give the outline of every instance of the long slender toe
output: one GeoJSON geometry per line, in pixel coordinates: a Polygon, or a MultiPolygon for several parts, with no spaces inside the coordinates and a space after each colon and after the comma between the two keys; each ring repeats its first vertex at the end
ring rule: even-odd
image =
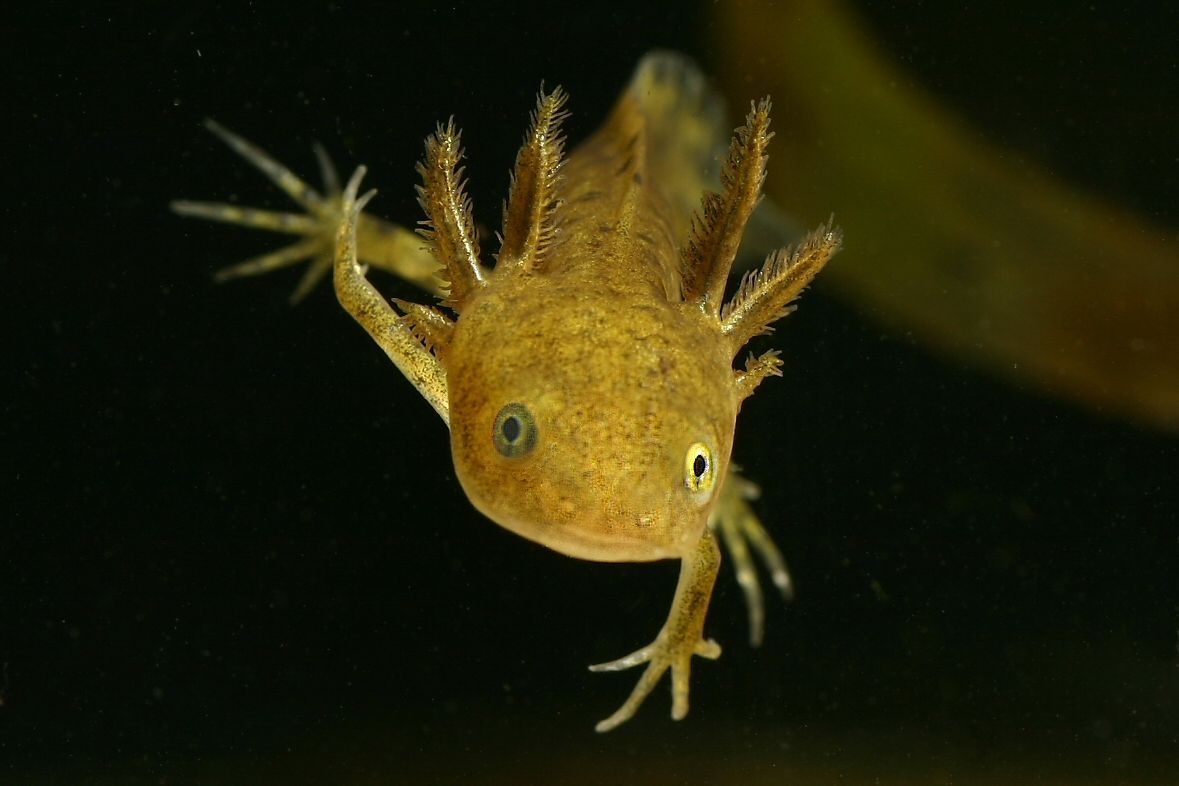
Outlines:
{"type": "Polygon", "coordinates": [[[653,648],[653,644],[648,646],[616,660],[600,664],[590,665],[589,670],[593,672],[608,672],[624,670],[649,661],[653,648]]]}

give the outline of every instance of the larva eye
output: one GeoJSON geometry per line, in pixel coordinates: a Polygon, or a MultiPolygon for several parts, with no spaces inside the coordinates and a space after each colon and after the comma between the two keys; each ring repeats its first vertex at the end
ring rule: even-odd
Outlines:
{"type": "Polygon", "coordinates": [[[712,491],[716,478],[716,471],[713,454],[708,446],[697,441],[690,446],[685,456],[684,467],[684,484],[692,492],[705,495],[712,491]]]}
{"type": "Polygon", "coordinates": [[[533,415],[525,405],[513,402],[504,406],[497,415],[493,426],[492,439],[497,450],[507,458],[521,458],[534,449],[539,434],[533,415]]]}

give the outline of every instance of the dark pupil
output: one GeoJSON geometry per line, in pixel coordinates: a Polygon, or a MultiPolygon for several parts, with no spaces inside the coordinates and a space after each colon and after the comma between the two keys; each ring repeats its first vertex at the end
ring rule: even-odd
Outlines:
{"type": "Polygon", "coordinates": [[[501,425],[502,434],[506,442],[511,443],[515,443],[521,434],[521,424],[518,418],[513,415],[504,419],[501,425]]]}
{"type": "Polygon", "coordinates": [[[693,470],[695,477],[700,478],[704,475],[707,469],[707,459],[701,454],[697,454],[693,463],[693,470]]]}

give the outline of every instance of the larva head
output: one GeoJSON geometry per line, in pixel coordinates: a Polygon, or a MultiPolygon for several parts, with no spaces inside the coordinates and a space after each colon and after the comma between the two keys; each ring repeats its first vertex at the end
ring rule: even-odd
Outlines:
{"type": "Polygon", "coordinates": [[[548,278],[521,275],[515,287],[498,281],[464,310],[446,352],[453,457],[458,477],[473,505],[502,526],[571,556],[603,560],[638,560],[680,555],[703,528],[728,462],[737,403],[729,360],[716,336],[679,304],[660,303],[619,316],[617,303],[567,292],[548,278]],[[572,312],[551,307],[566,298],[577,306],[572,312]]]}

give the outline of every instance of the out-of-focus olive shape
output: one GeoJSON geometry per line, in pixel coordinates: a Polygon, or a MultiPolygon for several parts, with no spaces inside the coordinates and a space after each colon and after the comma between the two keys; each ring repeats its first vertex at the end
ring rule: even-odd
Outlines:
{"type": "Polygon", "coordinates": [[[918,90],[871,40],[844,4],[831,0],[729,0],[715,6],[716,64],[733,99],[753,90],[772,93],[789,129],[776,137],[766,192],[784,209],[804,223],[824,218],[833,210],[853,243],[824,278],[868,313],[942,351],[1093,409],[1172,431],[1179,431],[1179,240],[1174,230],[1153,226],[1104,199],[1084,193],[980,141],[965,124],[918,90]]]}

